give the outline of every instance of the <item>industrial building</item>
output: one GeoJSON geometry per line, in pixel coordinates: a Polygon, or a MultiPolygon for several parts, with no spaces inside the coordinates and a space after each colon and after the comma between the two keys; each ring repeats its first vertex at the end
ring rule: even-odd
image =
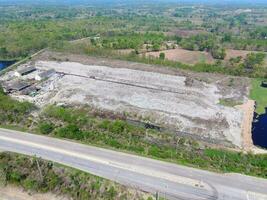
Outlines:
{"type": "Polygon", "coordinates": [[[55,70],[53,69],[49,69],[51,70],[44,71],[40,73],[35,76],[35,80],[40,81],[47,78],[51,77],[55,72],[55,70]]]}
{"type": "Polygon", "coordinates": [[[36,70],[36,68],[34,67],[27,67],[16,71],[15,74],[15,76],[20,77],[28,74],[36,70]]]}
{"type": "Polygon", "coordinates": [[[2,85],[3,87],[4,92],[9,93],[16,92],[24,90],[24,89],[29,87],[32,84],[22,81],[13,81],[15,82],[10,82],[2,85]]]}

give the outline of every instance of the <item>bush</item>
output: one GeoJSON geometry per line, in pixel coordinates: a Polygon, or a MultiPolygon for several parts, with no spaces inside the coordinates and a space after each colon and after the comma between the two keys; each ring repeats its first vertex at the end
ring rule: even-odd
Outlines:
{"type": "Polygon", "coordinates": [[[226,56],[226,52],[224,48],[217,46],[213,47],[211,50],[211,54],[213,58],[217,59],[224,60],[225,56],[226,56]]]}
{"type": "Polygon", "coordinates": [[[0,123],[22,123],[27,120],[27,118],[29,115],[31,111],[35,109],[35,107],[32,103],[26,102],[20,102],[11,98],[3,93],[3,91],[0,91],[0,123]]]}
{"type": "Polygon", "coordinates": [[[64,138],[72,139],[81,140],[84,138],[83,134],[80,130],[78,126],[74,124],[70,124],[65,127],[58,129],[56,133],[57,136],[64,138]]]}
{"type": "Polygon", "coordinates": [[[54,124],[47,122],[41,122],[40,124],[39,122],[39,126],[38,129],[39,127],[39,132],[42,134],[48,135],[49,134],[53,131],[55,127],[54,124]]]}
{"type": "Polygon", "coordinates": [[[116,120],[116,121],[110,124],[109,127],[109,131],[113,132],[111,133],[115,133],[119,134],[123,132],[124,132],[125,129],[127,125],[126,123],[120,120],[116,120]]]}
{"type": "Polygon", "coordinates": [[[160,52],[159,59],[164,60],[165,60],[165,53],[162,52],[161,54],[160,52]]]}
{"type": "Polygon", "coordinates": [[[257,70],[255,69],[259,67],[263,64],[264,60],[265,56],[266,58],[266,54],[262,53],[251,53],[247,55],[245,59],[244,66],[247,69],[257,70]]]}
{"type": "MultiPolygon", "coordinates": [[[[250,175],[258,176],[267,178],[267,159],[266,155],[247,155],[229,151],[212,149],[199,149],[199,145],[194,140],[177,137],[174,137],[173,134],[159,132],[155,130],[151,130],[132,125],[122,120],[116,120],[114,121],[93,116],[87,112],[86,116],[86,109],[82,111],[69,108],[60,108],[60,113],[70,113],[69,119],[72,119],[72,123],[66,122],[64,117],[57,115],[50,115],[54,117],[46,119],[50,121],[55,120],[62,126],[55,128],[54,132],[56,136],[81,141],[85,143],[114,148],[114,149],[125,150],[143,155],[150,156],[161,159],[172,160],[180,164],[188,165],[198,167],[204,169],[214,170],[224,172],[234,172],[243,173],[250,175]],[[80,124],[76,122],[81,118],[86,118],[89,120],[84,124],[80,124]]],[[[57,108],[52,108],[52,110],[57,110],[57,108]]]]}

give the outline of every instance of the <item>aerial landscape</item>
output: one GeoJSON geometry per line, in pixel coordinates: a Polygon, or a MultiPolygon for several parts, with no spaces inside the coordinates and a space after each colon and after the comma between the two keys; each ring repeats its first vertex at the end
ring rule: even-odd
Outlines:
{"type": "Polygon", "coordinates": [[[114,200],[173,200],[267,200],[267,3],[263,0],[218,1],[204,0],[139,0],[101,0],[97,1],[77,0],[0,0],[0,200],[114,200]]]}

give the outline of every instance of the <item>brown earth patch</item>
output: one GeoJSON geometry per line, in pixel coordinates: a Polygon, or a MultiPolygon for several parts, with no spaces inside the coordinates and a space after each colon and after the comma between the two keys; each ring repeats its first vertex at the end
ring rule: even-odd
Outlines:
{"type": "Polygon", "coordinates": [[[188,64],[205,63],[210,63],[210,64],[214,63],[215,60],[212,57],[210,53],[206,52],[196,51],[192,51],[179,48],[178,49],[174,49],[161,51],[157,52],[150,52],[146,53],[146,57],[147,56],[159,57],[160,53],[165,53],[165,58],[169,60],[176,61],[183,63],[188,64]]]}
{"type": "Polygon", "coordinates": [[[243,149],[246,151],[250,151],[253,147],[252,136],[252,124],[254,113],[254,109],[255,103],[253,100],[249,100],[245,103],[237,106],[238,108],[243,110],[244,114],[242,126],[243,145],[243,149]]]}
{"type": "Polygon", "coordinates": [[[57,196],[50,193],[42,194],[32,194],[22,190],[22,189],[16,187],[10,186],[6,186],[8,187],[0,187],[0,200],[69,200],[68,198],[60,196],[57,196]]]}
{"type": "Polygon", "coordinates": [[[240,56],[243,58],[245,58],[247,54],[252,53],[250,52],[254,52],[252,51],[239,50],[227,49],[226,52],[226,56],[225,60],[231,60],[229,59],[234,58],[240,56]]]}

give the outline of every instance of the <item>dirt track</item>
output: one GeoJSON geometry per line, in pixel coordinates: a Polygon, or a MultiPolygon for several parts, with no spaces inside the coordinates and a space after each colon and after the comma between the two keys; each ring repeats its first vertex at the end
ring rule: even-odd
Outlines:
{"type": "Polygon", "coordinates": [[[248,100],[247,102],[242,105],[236,106],[238,107],[244,111],[244,116],[242,126],[243,144],[243,149],[246,151],[250,151],[253,146],[252,135],[251,131],[252,129],[252,123],[254,115],[254,110],[255,102],[252,100],[248,100]]]}

